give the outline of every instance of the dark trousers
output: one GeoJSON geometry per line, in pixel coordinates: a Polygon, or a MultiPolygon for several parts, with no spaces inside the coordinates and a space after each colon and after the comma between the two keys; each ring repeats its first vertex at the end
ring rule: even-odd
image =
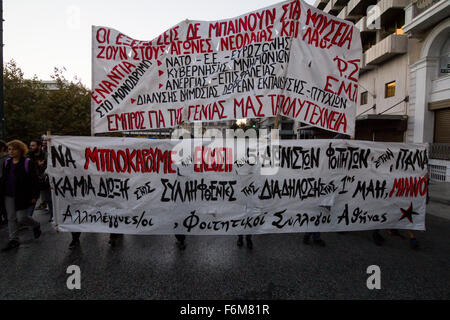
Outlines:
{"type": "Polygon", "coordinates": [[[176,234],[175,236],[177,240],[177,241],[181,242],[185,242],[184,241],[186,237],[187,236],[183,235],[176,234]]]}
{"type": "Polygon", "coordinates": [[[320,240],[320,232],[311,232],[313,233],[307,232],[309,233],[305,233],[305,237],[309,237],[308,238],[312,235],[313,240],[320,240]]]}
{"type": "Polygon", "coordinates": [[[78,242],[80,237],[81,233],[81,232],[74,232],[70,233],[72,234],[72,240],[78,240],[78,242]]]}

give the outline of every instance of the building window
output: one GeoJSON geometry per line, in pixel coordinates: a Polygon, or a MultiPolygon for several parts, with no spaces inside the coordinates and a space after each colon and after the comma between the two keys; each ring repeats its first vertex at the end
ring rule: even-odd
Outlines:
{"type": "Polygon", "coordinates": [[[440,58],[440,64],[439,76],[441,77],[450,75],[450,39],[447,39],[446,44],[445,42],[442,48],[441,47],[440,58]]]}
{"type": "Polygon", "coordinates": [[[363,105],[367,104],[368,100],[367,102],[368,98],[368,92],[366,91],[361,93],[360,101],[360,105],[363,105]]]}
{"type": "Polygon", "coordinates": [[[282,126],[282,130],[293,130],[293,127],[294,123],[292,122],[288,122],[290,123],[283,123],[282,126]]]}
{"type": "Polygon", "coordinates": [[[385,98],[387,98],[395,96],[396,81],[391,81],[393,82],[386,83],[385,86],[385,98]]]}

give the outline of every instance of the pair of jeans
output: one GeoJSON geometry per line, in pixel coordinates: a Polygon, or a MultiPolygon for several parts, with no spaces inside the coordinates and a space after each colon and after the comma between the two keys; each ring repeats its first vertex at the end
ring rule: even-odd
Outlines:
{"type": "Polygon", "coordinates": [[[48,211],[50,215],[50,219],[54,218],[53,217],[53,210],[52,201],[51,192],[50,188],[43,190],[44,199],[47,203],[48,209],[48,211]]]}
{"type": "Polygon", "coordinates": [[[40,224],[29,216],[28,215],[28,209],[16,210],[15,203],[15,198],[13,197],[5,196],[4,201],[5,199],[5,207],[7,212],[8,222],[9,239],[10,241],[14,240],[17,241],[19,240],[18,236],[19,224],[35,228],[40,226],[40,224]]]}
{"type": "MultiPolygon", "coordinates": [[[[52,200],[51,193],[50,189],[45,189],[41,191],[42,197],[41,197],[43,200],[47,202],[48,210],[48,211],[50,215],[50,219],[54,218],[53,217],[53,213],[52,200]]],[[[28,208],[28,216],[31,217],[32,217],[36,206],[36,204],[34,204],[28,208]]]]}
{"type": "Polygon", "coordinates": [[[29,217],[32,217],[35,209],[36,204],[31,205],[27,210],[27,213],[29,217]]]}

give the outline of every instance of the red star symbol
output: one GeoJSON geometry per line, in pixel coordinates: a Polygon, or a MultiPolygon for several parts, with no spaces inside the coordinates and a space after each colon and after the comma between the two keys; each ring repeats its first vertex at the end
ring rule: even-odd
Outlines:
{"type": "Polygon", "coordinates": [[[405,218],[407,218],[412,224],[412,215],[419,215],[418,213],[413,211],[412,202],[407,210],[400,208],[402,215],[402,216],[399,220],[399,221],[405,218]]]}

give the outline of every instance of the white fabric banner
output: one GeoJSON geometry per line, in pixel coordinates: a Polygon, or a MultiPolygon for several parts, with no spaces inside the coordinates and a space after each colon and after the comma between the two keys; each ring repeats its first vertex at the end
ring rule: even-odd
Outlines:
{"type": "Polygon", "coordinates": [[[328,14],[297,0],[283,2],[231,19],[216,21],[193,21],[185,20],[151,41],[140,41],[111,28],[100,26],[92,26],[92,72],[91,133],[123,131],[142,131],[151,129],[170,128],[189,122],[212,122],[248,118],[261,118],[282,115],[297,121],[354,137],[355,115],[358,87],[358,77],[362,51],[359,31],[352,23],[328,14]]]}
{"type": "Polygon", "coordinates": [[[138,234],[253,234],[267,233],[347,231],[390,228],[424,230],[427,186],[427,150],[424,144],[383,143],[348,140],[283,140],[274,145],[263,140],[251,141],[234,140],[235,146],[216,141],[196,139],[178,141],[129,138],[51,136],[48,164],[53,199],[55,222],[59,231],[69,231],[138,234]]]}

